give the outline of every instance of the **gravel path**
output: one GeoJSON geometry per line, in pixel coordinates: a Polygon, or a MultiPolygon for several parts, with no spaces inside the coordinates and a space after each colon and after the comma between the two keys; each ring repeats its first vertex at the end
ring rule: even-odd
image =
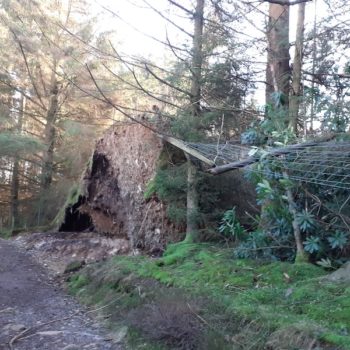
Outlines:
{"type": "Polygon", "coordinates": [[[25,350],[120,350],[124,348],[116,338],[111,336],[102,326],[91,319],[84,308],[62,290],[50,277],[48,272],[41,266],[27,253],[10,241],[0,240],[0,350],[6,349],[25,350]],[[22,333],[24,334],[11,344],[11,340],[22,333]]]}

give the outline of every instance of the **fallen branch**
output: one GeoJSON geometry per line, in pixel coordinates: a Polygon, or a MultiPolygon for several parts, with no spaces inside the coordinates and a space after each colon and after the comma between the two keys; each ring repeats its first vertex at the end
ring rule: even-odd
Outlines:
{"type": "Polygon", "coordinates": [[[187,154],[188,154],[196,158],[209,165],[209,166],[213,166],[214,162],[206,157],[196,150],[190,147],[183,141],[179,139],[169,136],[163,134],[157,133],[157,136],[162,139],[162,140],[167,142],[180,149],[187,154]]]}
{"type": "Polygon", "coordinates": [[[0,313],[13,312],[14,312],[14,309],[10,307],[2,310],[0,310],[0,313]]]}
{"type": "Polygon", "coordinates": [[[62,321],[64,321],[72,318],[76,316],[80,311],[80,310],[68,317],[57,319],[52,320],[48,322],[42,323],[38,325],[28,328],[23,331],[15,336],[10,340],[8,344],[10,350],[14,350],[14,348],[13,344],[17,341],[24,337],[28,333],[41,328],[47,325],[62,321]]]}
{"type": "MultiPolygon", "coordinates": [[[[24,330],[20,333],[15,336],[10,340],[9,345],[10,350],[14,350],[13,344],[17,341],[21,339],[27,338],[26,334],[30,332],[36,331],[44,326],[54,323],[67,320],[72,318],[79,314],[80,310],[70,316],[65,318],[57,319],[47,322],[28,328],[24,330]]],[[[85,314],[88,314],[99,311],[111,305],[120,300],[121,296],[104,305],[98,308],[85,312],[85,314]]],[[[35,332],[35,333],[31,335],[38,334],[39,334],[39,332],[35,332]]],[[[64,331],[54,331],[56,332],[60,332],[64,333],[64,331]]],[[[1,311],[7,311],[5,310],[7,309],[3,310],[1,311]]]]}

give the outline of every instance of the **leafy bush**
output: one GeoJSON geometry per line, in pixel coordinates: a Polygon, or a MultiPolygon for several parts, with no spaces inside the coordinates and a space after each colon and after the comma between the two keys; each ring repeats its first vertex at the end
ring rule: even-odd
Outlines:
{"type": "Polygon", "coordinates": [[[301,212],[297,214],[297,222],[301,230],[305,232],[312,232],[317,225],[316,222],[314,215],[313,215],[309,212],[305,210],[302,210],[301,212]]]}
{"type": "MultiPolygon", "coordinates": [[[[302,155],[304,161],[298,161],[294,153],[285,155],[279,158],[269,158],[265,150],[256,150],[255,155],[260,157],[260,161],[246,172],[246,177],[256,185],[257,200],[262,209],[258,224],[259,229],[265,236],[267,246],[271,245],[272,249],[268,250],[263,247],[264,253],[248,252],[254,249],[252,242],[245,241],[237,249],[236,254],[246,257],[267,257],[270,251],[271,259],[294,260],[295,246],[292,221],[295,220],[301,232],[304,248],[313,262],[330,260],[332,266],[340,265],[349,255],[350,249],[348,229],[348,225],[350,218],[349,191],[341,186],[327,186],[347,175],[348,170],[346,164],[348,155],[344,154],[344,167],[340,161],[335,169],[331,153],[327,154],[327,150],[323,147],[317,151],[321,154],[315,160],[314,153],[305,151],[302,155]],[[300,177],[304,174],[313,174],[309,182],[293,181],[286,177],[286,171],[293,176],[300,177]],[[290,205],[294,206],[297,213],[295,218],[290,212],[290,205]],[[287,191],[292,191],[293,203],[288,200],[287,191]]],[[[256,133],[251,132],[250,136],[265,135],[268,139],[268,143],[281,146],[295,141],[295,137],[289,129],[280,129],[283,110],[276,111],[272,105],[270,107],[267,118],[256,126],[256,133]]],[[[346,136],[338,136],[343,141],[346,136]]]]}
{"type": "Polygon", "coordinates": [[[337,231],[332,235],[327,237],[328,242],[332,250],[333,249],[344,249],[349,241],[349,234],[344,232],[338,231],[337,231]]]}
{"type": "Polygon", "coordinates": [[[245,241],[241,242],[234,250],[234,256],[237,258],[244,259],[248,258],[274,260],[273,250],[270,246],[272,242],[266,235],[263,231],[256,230],[250,233],[245,241]]]}
{"type": "Polygon", "coordinates": [[[320,251],[321,247],[320,241],[320,237],[314,236],[309,236],[304,242],[304,248],[306,252],[313,253],[320,251]]]}
{"type": "Polygon", "coordinates": [[[235,208],[233,208],[225,212],[220,224],[219,229],[220,234],[227,240],[236,241],[241,239],[246,232],[246,231],[241,225],[237,219],[235,208]]]}

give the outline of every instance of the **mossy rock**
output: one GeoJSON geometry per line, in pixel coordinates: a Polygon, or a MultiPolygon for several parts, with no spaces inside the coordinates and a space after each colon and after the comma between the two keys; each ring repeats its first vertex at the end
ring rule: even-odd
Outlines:
{"type": "Polygon", "coordinates": [[[325,281],[334,282],[339,282],[346,283],[350,284],[350,261],[349,261],[337,270],[332,273],[325,278],[325,281]]]}

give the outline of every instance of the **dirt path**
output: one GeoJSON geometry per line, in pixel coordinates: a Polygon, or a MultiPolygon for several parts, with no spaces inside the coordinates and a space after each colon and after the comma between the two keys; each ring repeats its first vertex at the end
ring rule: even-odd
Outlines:
{"type": "Polygon", "coordinates": [[[13,343],[13,349],[24,350],[122,350],[122,345],[113,341],[107,331],[89,317],[83,307],[78,304],[74,299],[66,295],[50,277],[47,271],[42,267],[27,253],[9,241],[0,240],[0,350],[12,348],[8,343],[27,328],[27,333],[13,343]]]}

